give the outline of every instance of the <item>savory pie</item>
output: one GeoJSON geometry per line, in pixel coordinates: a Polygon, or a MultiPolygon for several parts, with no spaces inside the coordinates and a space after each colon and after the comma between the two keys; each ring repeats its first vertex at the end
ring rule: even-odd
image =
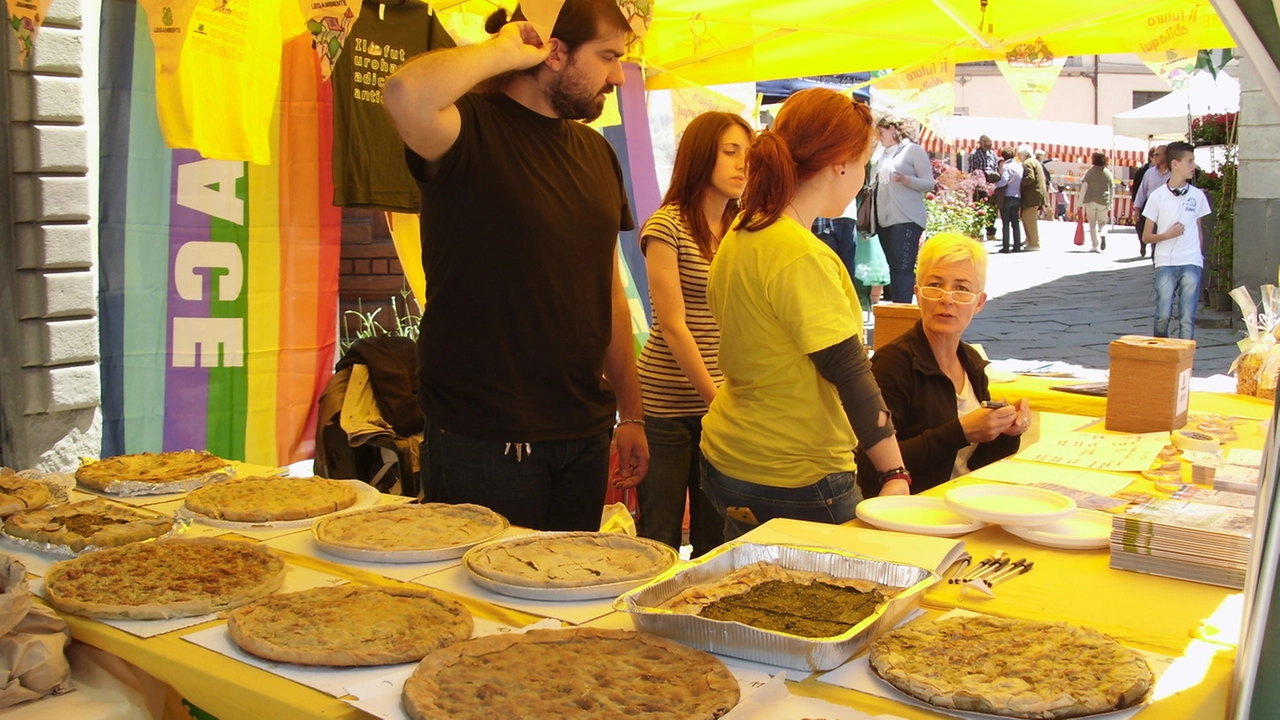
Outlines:
{"type": "Polygon", "coordinates": [[[0,517],[7,517],[16,513],[42,507],[51,501],[52,496],[47,486],[41,482],[20,477],[7,468],[3,469],[9,472],[0,473],[0,517]]]}
{"type": "Polygon", "coordinates": [[[108,491],[114,483],[131,482],[155,484],[157,493],[169,492],[165,486],[182,482],[196,480],[217,474],[228,475],[232,472],[230,462],[205,451],[183,450],[156,454],[144,453],[121,455],[99,460],[84,459],[75,474],[76,481],[89,488],[102,492],[108,491]]]}
{"type": "Polygon", "coordinates": [[[763,561],[744,566],[711,581],[690,586],[661,604],[661,608],[684,614],[695,614],[712,620],[735,621],[760,629],[813,638],[836,637],[848,631],[873,614],[901,590],[870,581],[836,577],[825,573],[790,569],[763,561]]]}
{"type": "Polygon", "coordinates": [[[1144,657],[1097,630],[1072,625],[986,616],[965,616],[900,627],[873,642],[868,659],[874,672],[899,690],[938,707],[1019,718],[1048,719],[1075,718],[1132,707],[1146,700],[1155,679],[1144,657]]]}
{"type": "Polygon", "coordinates": [[[677,557],[671,549],[658,542],[615,533],[589,532],[573,532],[524,535],[477,546],[466,554],[465,563],[470,570],[480,576],[496,582],[523,587],[550,588],[579,588],[651,578],[663,572],[673,565],[677,557]]]}
{"type": "Polygon", "coordinates": [[[45,576],[46,599],[58,610],[72,614],[105,619],[159,619],[202,615],[235,608],[271,593],[282,584],[286,570],[283,560],[263,545],[214,538],[166,539],[100,550],[55,564],[45,576]]]}
{"type": "Polygon", "coordinates": [[[314,534],[322,549],[326,546],[359,551],[410,552],[469,546],[497,536],[508,527],[507,521],[500,515],[482,506],[471,504],[426,503],[422,504],[387,505],[330,516],[315,523],[314,534]]]}
{"type": "Polygon", "coordinates": [[[719,718],[735,706],[739,698],[739,683],[716,657],[664,638],[630,631],[579,627],[485,636],[437,650],[425,657],[403,687],[403,706],[414,720],[445,718],[453,720],[492,720],[496,718],[545,718],[568,717],[590,719],[641,717],[657,720],[686,720],[719,718]]]}
{"type": "Polygon", "coordinates": [[[4,532],[11,536],[35,542],[66,546],[77,553],[89,546],[102,548],[118,546],[159,537],[173,529],[173,520],[169,517],[144,509],[122,505],[98,498],[37,510],[14,514],[4,521],[4,532]]]}
{"type": "Polygon", "coordinates": [[[394,664],[419,660],[433,650],[470,638],[473,626],[472,616],[462,605],[426,588],[389,590],[350,585],[271,595],[230,612],[227,626],[232,640],[247,652],[271,660],[311,665],[362,666],[394,664]]]}
{"type": "Polygon", "coordinates": [[[184,502],[185,508],[193,513],[215,519],[237,522],[270,522],[306,519],[330,513],[350,507],[357,502],[357,492],[351,483],[315,477],[244,477],[218,482],[200,487],[188,494],[184,502]]]}

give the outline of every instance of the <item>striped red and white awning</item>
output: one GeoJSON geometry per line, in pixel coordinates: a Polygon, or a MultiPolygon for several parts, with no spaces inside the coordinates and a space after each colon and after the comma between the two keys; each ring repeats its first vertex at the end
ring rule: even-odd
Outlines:
{"type": "MultiPolygon", "coordinates": [[[[1044,150],[1049,158],[1070,162],[1085,164],[1091,163],[1092,153],[1099,150],[1108,156],[1108,164],[1113,167],[1130,167],[1142,165],[1147,160],[1145,151],[1050,143],[1039,143],[1022,139],[1002,138],[993,138],[993,146],[997,151],[1006,146],[1016,148],[1020,145],[1027,144],[1035,150],[1044,150]]],[[[959,152],[967,155],[978,147],[978,138],[956,138],[948,141],[935,134],[926,126],[921,129],[919,144],[929,152],[938,153],[948,153],[959,152]]]]}

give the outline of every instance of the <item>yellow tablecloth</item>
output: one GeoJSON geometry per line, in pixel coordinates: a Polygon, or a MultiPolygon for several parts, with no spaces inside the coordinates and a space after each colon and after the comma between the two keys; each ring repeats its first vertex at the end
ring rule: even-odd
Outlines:
{"type": "MultiPolygon", "coordinates": [[[[988,527],[961,538],[976,560],[999,550],[1035,561],[1034,571],[998,586],[993,600],[944,582],[925,593],[922,603],[932,617],[955,607],[1008,617],[1071,622],[1093,626],[1132,646],[1171,656],[1184,656],[1193,678],[1179,694],[1157,700],[1138,714],[1138,720],[1213,720],[1225,717],[1235,650],[1194,640],[1200,625],[1236,592],[1225,588],[1111,569],[1107,550],[1069,551],[1029,544],[997,527],[988,527]]],[[[210,627],[213,622],[144,640],[91,619],[67,617],[75,638],[131,662],[175,689],[166,707],[180,711],[178,696],[221,720],[296,718],[366,718],[370,716],[330,696],[183,640],[182,636],[210,627]]],[[[872,713],[887,713],[914,720],[949,717],[827,684],[810,677],[791,684],[792,691],[872,713]]],[[[1269,416],[1270,406],[1254,399],[1194,393],[1193,410],[1254,417],[1269,416]]],[[[390,585],[396,582],[358,569],[302,555],[285,554],[289,564],[319,570],[364,583],[390,585]]],[[[540,618],[456,595],[477,617],[520,627],[540,618]]],[[[1048,380],[1026,377],[1008,385],[1037,390],[1044,396],[1103,401],[1047,390],[1048,380]]],[[[630,617],[615,613],[588,624],[609,627],[630,627],[630,617]]],[[[1044,424],[1049,433],[1084,423],[1084,418],[1055,418],[1044,424]]],[[[1240,445],[1256,446],[1262,441],[1257,432],[1241,433],[1240,445]]],[[[1152,484],[1135,474],[1131,489],[1152,491],[1152,484]]],[[[983,482],[965,477],[929,492],[937,495],[953,485],[983,482]]],[[[1098,417],[1101,411],[1076,408],[1077,413],[1098,417]]]]}
{"type": "MultiPolygon", "coordinates": [[[[1019,375],[1015,380],[1005,383],[994,383],[990,386],[991,396],[1005,398],[1011,401],[1018,398],[1027,398],[1034,410],[1104,418],[1106,411],[1106,398],[1078,394],[1051,389],[1051,387],[1085,383],[1081,380],[1072,378],[1051,378],[1024,376],[1019,375]]],[[[1255,418],[1260,420],[1271,417],[1273,405],[1271,401],[1228,393],[1192,392],[1189,411],[1255,418]]]]}

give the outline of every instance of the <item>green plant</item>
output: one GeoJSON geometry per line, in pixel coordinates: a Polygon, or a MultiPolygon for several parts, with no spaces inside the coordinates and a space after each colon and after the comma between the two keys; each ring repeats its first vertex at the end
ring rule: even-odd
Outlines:
{"type": "Polygon", "coordinates": [[[1206,264],[1209,269],[1209,277],[1205,287],[1212,292],[1228,293],[1233,289],[1234,235],[1234,209],[1238,186],[1238,166],[1234,145],[1229,145],[1226,160],[1209,184],[1217,186],[1211,190],[1206,189],[1214,212],[1215,221],[1210,237],[1206,239],[1206,264]]]}
{"type": "Polygon", "coordinates": [[[1238,113],[1211,113],[1192,119],[1190,137],[1192,143],[1199,145],[1223,145],[1236,143],[1236,132],[1238,125],[1238,113]]]}
{"type": "Polygon", "coordinates": [[[955,193],[931,194],[926,195],[925,203],[927,211],[926,237],[945,232],[957,232],[979,240],[983,239],[986,229],[996,217],[994,206],[986,201],[973,201],[955,193]]]}
{"type": "Polygon", "coordinates": [[[362,300],[357,301],[357,310],[346,310],[343,315],[355,318],[357,323],[353,336],[349,322],[342,323],[342,331],[341,350],[343,354],[358,340],[371,337],[387,335],[405,337],[416,340],[418,338],[421,312],[414,313],[415,300],[411,302],[409,290],[402,289],[399,300],[393,295],[390,299],[391,316],[393,323],[390,330],[379,321],[379,315],[385,307],[378,307],[370,311],[365,311],[362,300]]]}

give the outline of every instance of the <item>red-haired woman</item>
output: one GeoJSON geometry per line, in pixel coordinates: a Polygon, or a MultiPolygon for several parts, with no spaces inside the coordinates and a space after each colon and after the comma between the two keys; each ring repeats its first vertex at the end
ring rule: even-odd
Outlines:
{"type": "Polygon", "coordinates": [[[719,244],[737,214],[746,179],[745,156],[755,131],[742,117],[726,112],[710,112],[697,116],[684,131],[676,156],[670,184],[662,205],[643,226],[639,239],[646,259],[653,313],[652,332],[638,360],[650,461],[648,476],[638,488],[640,506],[638,534],[680,548],[686,493],[689,500],[691,555],[697,557],[723,542],[723,521],[702,492],[700,441],[702,420],[723,378],[717,364],[719,333],[705,297],[708,271],[719,244]]]}
{"type": "Polygon", "coordinates": [[[809,231],[816,217],[838,216],[862,187],[873,134],[872,117],[867,107],[827,88],[794,93],[785,103],[772,130],[761,133],[747,153],[748,180],[741,214],[712,262],[707,298],[721,332],[720,368],[726,377],[703,423],[702,443],[708,495],[725,518],[728,540],[774,517],[841,523],[851,519],[862,496],[855,481],[854,446],[862,445],[878,472],[882,493],[909,493],[910,477],[904,467],[888,411],[873,378],[861,338],[861,311],[850,275],[836,254],[809,231]]]}

